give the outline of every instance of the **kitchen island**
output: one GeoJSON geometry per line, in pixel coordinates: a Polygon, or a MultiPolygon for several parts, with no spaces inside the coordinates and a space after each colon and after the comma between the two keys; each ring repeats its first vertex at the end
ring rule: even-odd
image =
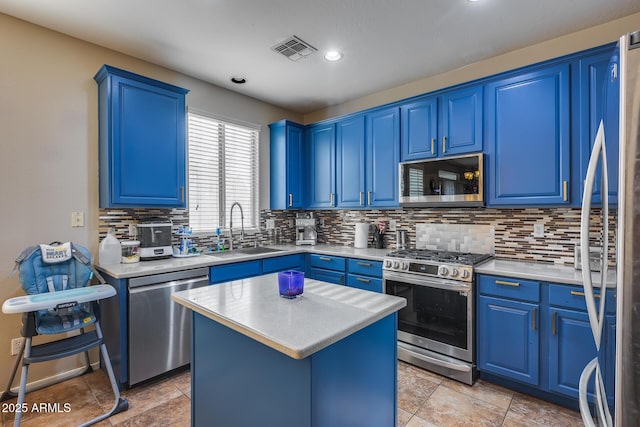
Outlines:
{"type": "Polygon", "coordinates": [[[305,279],[303,295],[291,300],[278,296],[277,273],[172,294],[174,301],[192,310],[192,426],[253,426],[258,425],[303,427],[364,425],[385,427],[395,425],[397,414],[397,311],[406,305],[406,299],[305,279]]]}

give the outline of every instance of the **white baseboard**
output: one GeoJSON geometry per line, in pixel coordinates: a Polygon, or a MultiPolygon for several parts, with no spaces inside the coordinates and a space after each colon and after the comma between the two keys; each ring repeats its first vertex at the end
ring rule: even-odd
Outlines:
{"type": "MultiPolygon", "coordinates": [[[[52,385],[77,376],[81,374],[86,368],[86,367],[80,367],[51,376],[42,379],[27,383],[26,388],[26,393],[36,390],[52,385]]],[[[95,370],[100,369],[100,363],[99,361],[91,363],[91,367],[95,370]]],[[[19,390],[19,384],[18,386],[11,388],[11,392],[18,394],[19,390]]],[[[18,382],[20,379],[20,370],[19,368],[17,375],[18,382]]]]}

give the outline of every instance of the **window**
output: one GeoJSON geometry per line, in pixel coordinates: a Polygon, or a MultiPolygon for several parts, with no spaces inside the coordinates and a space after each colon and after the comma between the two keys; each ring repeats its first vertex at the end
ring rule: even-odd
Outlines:
{"type": "MultiPolygon", "coordinates": [[[[243,208],[245,229],[258,227],[258,149],[259,131],[253,128],[226,122],[193,112],[188,112],[189,195],[189,224],[194,232],[213,232],[217,228],[228,228],[230,220],[229,212],[232,204],[237,201],[243,208]]],[[[239,208],[234,211],[234,226],[241,226],[239,208]]]]}

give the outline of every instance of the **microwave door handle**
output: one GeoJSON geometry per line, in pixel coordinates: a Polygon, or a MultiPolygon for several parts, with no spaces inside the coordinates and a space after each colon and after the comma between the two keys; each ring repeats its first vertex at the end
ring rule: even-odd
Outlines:
{"type": "Polygon", "coordinates": [[[595,340],[596,348],[599,352],[601,337],[602,325],[601,321],[605,311],[601,312],[599,317],[596,310],[591,273],[591,269],[589,263],[589,240],[590,218],[591,207],[593,188],[598,160],[599,160],[604,138],[603,122],[601,121],[599,125],[588,165],[585,182],[581,212],[580,241],[583,285],[585,293],[585,298],[591,330],[595,340]]]}

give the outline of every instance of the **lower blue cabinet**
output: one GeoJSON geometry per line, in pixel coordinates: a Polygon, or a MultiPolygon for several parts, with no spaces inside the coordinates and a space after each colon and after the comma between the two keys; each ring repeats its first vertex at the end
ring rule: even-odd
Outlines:
{"type": "MultiPolygon", "coordinates": [[[[477,301],[478,370],[526,385],[533,389],[547,393],[550,399],[569,398],[577,403],[580,377],[587,363],[598,355],[609,405],[614,405],[615,355],[615,289],[607,290],[607,298],[605,322],[600,353],[596,349],[585,304],[584,291],[581,286],[547,283],[508,278],[480,275],[478,281],[479,295],[477,301]]],[[[593,399],[594,383],[593,378],[588,385],[588,397],[593,399]]]]}
{"type": "MultiPolygon", "coordinates": [[[[550,307],[547,313],[551,321],[551,329],[549,337],[549,390],[578,399],[579,379],[584,368],[597,354],[587,313],[578,311],[550,307]]],[[[594,389],[592,380],[589,385],[588,392],[591,399],[594,389]]]]}
{"type": "Polygon", "coordinates": [[[478,299],[478,369],[503,376],[533,385],[539,385],[539,356],[540,336],[537,323],[538,304],[491,297],[481,295],[478,299]]]}
{"type": "Polygon", "coordinates": [[[383,289],[382,279],[367,276],[363,276],[349,273],[347,277],[346,285],[350,287],[356,288],[364,290],[372,291],[381,293],[383,289]]]}
{"type": "Polygon", "coordinates": [[[229,281],[242,279],[259,275],[262,273],[262,260],[252,260],[254,261],[249,261],[233,263],[210,267],[210,283],[213,284],[228,282],[229,281]]]}
{"type": "Polygon", "coordinates": [[[267,274],[280,271],[289,270],[304,270],[304,254],[295,254],[280,257],[266,258],[262,260],[262,274],[267,274]]]}

